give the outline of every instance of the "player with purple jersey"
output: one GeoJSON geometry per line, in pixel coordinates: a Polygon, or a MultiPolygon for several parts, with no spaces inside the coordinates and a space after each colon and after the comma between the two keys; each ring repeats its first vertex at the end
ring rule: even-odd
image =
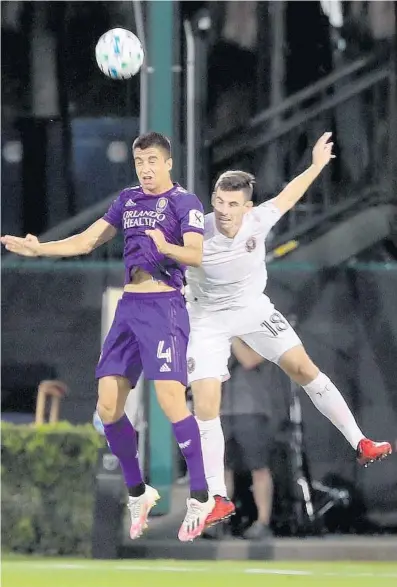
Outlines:
{"type": "Polygon", "coordinates": [[[159,403],[172,424],[175,437],[186,461],[190,479],[190,497],[187,501],[187,513],[178,534],[181,541],[192,540],[201,534],[207,517],[214,507],[214,499],[208,494],[197,422],[187,408],[185,397],[187,374],[186,354],[189,335],[189,320],[182,291],[186,266],[200,266],[202,258],[204,221],[203,208],[197,197],[171,181],[170,173],[172,168],[171,145],[167,138],[158,133],[148,133],[137,138],[133,145],[134,162],[140,185],[123,190],[103,217],[81,233],[60,241],[41,243],[32,234],[22,238],[6,235],[0,239],[8,251],[25,256],[77,256],[89,253],[115,236],[118,230],[122,230],[124,237],[125,284],[123,297],[118,304],[113,323],[103,346],[96,372],[99,381],[97,411],[104,425],[104,431],[111,451],[118,457],[129,494],[128,506],[131,514],[131,538],[138,538],[146,527],[149,513],[159,497],[157,491],[144,483],[138,462],[136,432],[124,412],[125,402],[131,388],[135,386],[142,371],[146,379],[154,382],[159,403]]]}

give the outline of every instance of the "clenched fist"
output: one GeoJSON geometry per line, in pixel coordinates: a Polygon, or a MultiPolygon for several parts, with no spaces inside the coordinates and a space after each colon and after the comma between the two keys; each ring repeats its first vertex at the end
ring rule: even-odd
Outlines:
{"type": "Polygon", "coordinates": [[[318,169],[320,171],[328,164],[331,159],[335,158],[332,152],[333,144],[335,143],[329,141],[332,136],[332,132],[325,132],[316,143],[313,149],[312,154],[312,159],[313,163],[318,169]]]}

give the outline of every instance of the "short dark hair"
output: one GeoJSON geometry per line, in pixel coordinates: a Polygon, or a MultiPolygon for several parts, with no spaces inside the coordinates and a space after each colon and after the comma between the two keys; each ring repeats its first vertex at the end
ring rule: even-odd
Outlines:
{"type": "Polygon", "coordinates": [[[255,186],[255,177],[250,173],[238,170],[230,170],[221,174],[215,184],[214,192],[215,190],[220,189],[227,192],[238,191],[243,191],[247,201],[252,199],[254,184],[255,186]]]}
{"type": "Polygon", "coordinates": [[[147,149],[151,147],[158,147],[164,150],[167,154],[168,158],[172,157],[171,156],[171,143],[169,139],[164,135],[160,133],[156,132],[148,132],[137,137],[134,142],[132,147],[133,151],[138,148],[143,150],[147,149]]]}

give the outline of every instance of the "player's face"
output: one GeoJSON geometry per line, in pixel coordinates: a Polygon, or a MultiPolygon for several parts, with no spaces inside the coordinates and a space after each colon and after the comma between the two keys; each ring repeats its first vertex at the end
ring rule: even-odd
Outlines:
{"type": "Polygon", "coordinates": [[[140,183],[143,188],[144,192],[151,194],[156,194],[161,193],[170,189],[171,178],[170,177],[170,172],[172,168],[172,160],[164,150],[158,147],[151,147],[144,149],[136,148],[133,153],[136,173],[140,183]]]}
{"type": "Polygon", "coordinates": [[[239,191],[227,192],[219,189],[213,194],[212,203],[218,229],[228,235],[233,236],[239,229],[241,227],[244,215],[252,208],[252,202],[245,199],[245,195],[243,191],[239,191]]]}

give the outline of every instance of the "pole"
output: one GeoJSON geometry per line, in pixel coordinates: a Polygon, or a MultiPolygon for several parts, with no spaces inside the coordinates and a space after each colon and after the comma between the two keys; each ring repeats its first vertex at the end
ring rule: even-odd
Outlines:
{"type": "Polygon", "coordinates": [[[190,21],[184,20],[184,27],[187,51],[186,54],[186,111],[187,119],[186,123],[187,133],[186,142],[187,146],[186,161],[187,178],[186,185],[189,192],[195,192],[195,149],[196,145],[195,126],[195,43],[192,28],[190,21]]]}
{"type": "Polygon", "coordinates": [[[145,55],[145,59],[141,69],[140,80],[140,134],[145,134],[148,130],[148,73],[150,68],[150,64],[147,50],[147,46],[145,30],[143,9],[141,0],[133,0],[133,6],[136,29],[137,35],[143,47],[145,55]]]}
{"type": "MultiPolygon", "coordinates": [[[[147,2],[146,23],[146,59],[150,65],[147,69],[147,85],[143,84],[147,106],[147,130],[153,130],[164,134],[173,142],[175,137],[174,70],[173,66],[176,47],[179,43],[176,24],[179,12],[179,2],[170,0],[154,1],[147,2]]],[[[149,391],[148,424],[149,480],[158,490],[162,497],[152,514],[167,514],[171,505],[171,493],[174,477],[173,449],[174,443],[171,426],[161,409],[157,400],[153,382],[148,382],[149,391]]],[[[146,116],[145,108],[142,114],[146,116]]]]}

